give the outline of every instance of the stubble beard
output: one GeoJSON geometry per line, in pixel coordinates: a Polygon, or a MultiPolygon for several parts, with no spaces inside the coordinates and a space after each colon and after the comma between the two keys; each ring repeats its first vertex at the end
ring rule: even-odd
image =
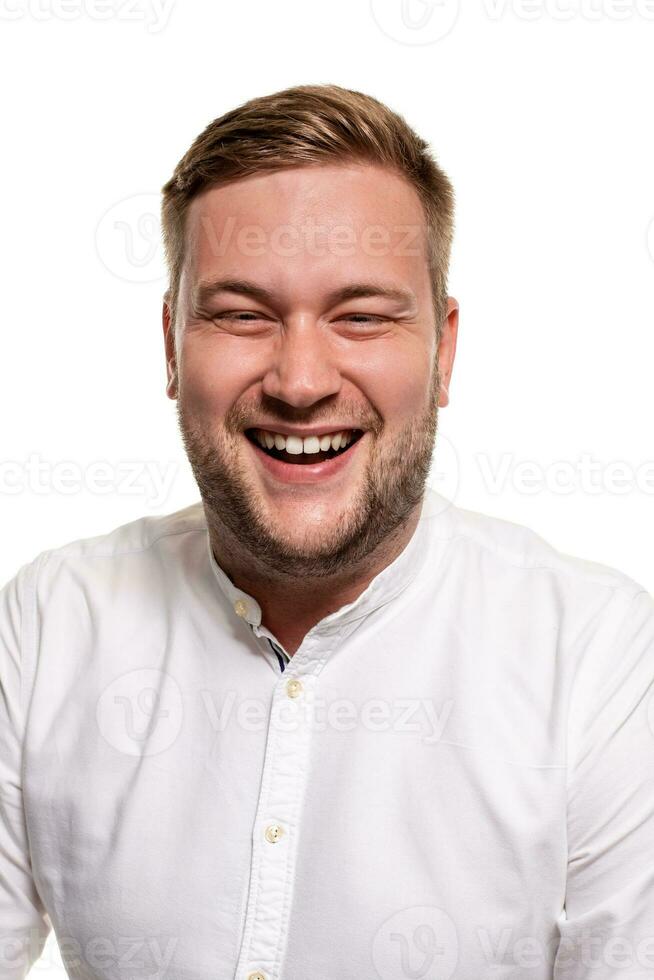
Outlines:
{"type": "Polygon", "coordinates": [[[384,423],[373,424],[368,433],[372,445],[361,483],[344,515],[336,519],[316,537],[315,528],[310,528],[300,542],[272,529],[256,490],[249,481],[236,442],[244,438],[243,430],[226,431],[240,416],[237,411],[231,418],[231,425],[223,427],[213,443],[205,427],[186,410],[182,387],[178,392],[177,405],[178,423],[187,455],[200,491],[208,524],[221,539],[226,531],[230,544],[249,554],[255,563],[277,577],[318,579],[345,573],[354,569],[386,541],[393,538],[406,523],[415,507],[423,498],[437,432],[440,377],[435,364],[427,407],[421,416],[407,424],[387,446],[379,437],[384,423]]]}

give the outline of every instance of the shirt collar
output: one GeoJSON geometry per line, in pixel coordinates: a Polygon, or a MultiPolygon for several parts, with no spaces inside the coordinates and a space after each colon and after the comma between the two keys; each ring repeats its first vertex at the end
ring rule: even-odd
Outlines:
{"type": "MultiPolygon", "coordinates": [[[[432,487],[427,487],[422,503],[419,520],[411,538],[399,555],[376,575],[361,594],[352,602],[341,607],[321,620],[312,628],[311,633],[327,633],[338,632],[362,619],[400,594],[416,577],[425,566],[430,539],[430,532],[436,519],[442,521],[451,502],[439,494],[432,487]]],[[[240,617],[256,630],[262,626],[262,608],[254,597],[236,586],[214,558],[208,531],[206,537],[210,564],[219,586],[229,602],[234,615],[240,617]]]]}

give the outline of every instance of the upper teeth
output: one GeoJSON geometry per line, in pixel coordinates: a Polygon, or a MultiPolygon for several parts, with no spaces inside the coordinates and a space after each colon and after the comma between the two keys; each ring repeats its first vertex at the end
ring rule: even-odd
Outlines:
{"type": "Polygon", "coordinates": [[[311,436],[304,438],[294,435],[285,435],[266,430],[254,429],[254,435],[259,444],[268,449],[286,450],[288,453],[298,455],[304,453],[311,454],[332,449],[337,450],[348,445],[352,438],[352,430],[346,430],[318,436],[311,436]]]}

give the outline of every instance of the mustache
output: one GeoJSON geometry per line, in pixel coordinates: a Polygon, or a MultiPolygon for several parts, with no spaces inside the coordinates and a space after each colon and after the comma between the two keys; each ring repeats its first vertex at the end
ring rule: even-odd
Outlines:
{"type": "Polygon", "coordinates": [[[334,403],[319,410],[314,406],[307,408],[298,408],[275,399],[261,399],[255,404],[235,404],[227,413],[224,420],[225,427],[230,433],[235,434],[256,426],[268,426],[273,429],[276,423],[308,427],[333,424],[337,427],[368,430],[376,434],[382,431],[384,423],[380,415],[371,405],[363,415],[360,406],[356,406],[351,402],[334,403]]]}

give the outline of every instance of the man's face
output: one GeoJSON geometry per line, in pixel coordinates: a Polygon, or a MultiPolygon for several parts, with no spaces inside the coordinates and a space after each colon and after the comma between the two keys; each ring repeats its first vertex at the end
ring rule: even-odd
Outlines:
{"type": "Polygon", "coordinates": [[[456,303],[450,301],[439,358],[426,251],[424,214],[417,194],[407,182],[389,171],[369,165],[303,167],[250,177],[205,191],[192,201],[187,217],[185,262],[179,290],[176,324],[171,324],[166,303],[164,321],[170,397],[178,399],[178,416],[185,447],[212,523],[226,527],[247,552],[271,569],[294,575],[329,575],[361,559],[405,523],[422,498],[436,431],[438,404],[447,404],[447,392],[438,382],[449,383],[456,338],[456,303]],[[340,432],[345,432],[345,447],[338,446],[340,432]]]}

